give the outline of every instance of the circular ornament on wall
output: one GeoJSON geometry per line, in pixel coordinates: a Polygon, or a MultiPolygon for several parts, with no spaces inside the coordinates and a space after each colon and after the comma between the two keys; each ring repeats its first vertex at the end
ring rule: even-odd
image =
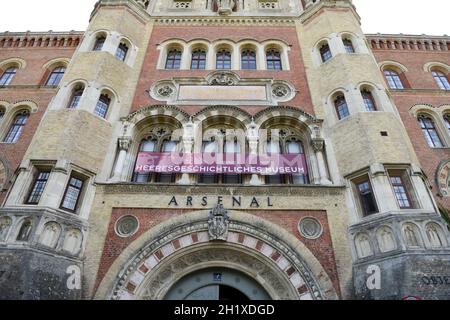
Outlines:
{"type": "Polygon", "coordinates": [[[161,81],[163,82],[159,82],[152,87],[149,92],[151,97],[155,99],[156,100],[163,101],[167,101],[172,99],[176,93],[176,88],[172,82],[170,81],[161,81]]]}
{"type": "Polygon", "coordinates": [[[298,228],[301,235],[301,236],[305,238],[315,240],[313,239],[318,239],[323,233],[323,227],[321,223],[316,219],[312,217],[307,217],[302,219],[299,223],[298,228]]]}
{"type": "Polygon", "coordinates": [[[279,102],[284,102],[292,100],[295,97],[296,91],[294,87],[288,83],[283,81],[275,81],[273,82],[271,90],[273,99],[279,102]]]}
{"type": "Polygon", "coordinates": [[[121,217],[116,223],[115,228],[115,230],[116,234],[121,237],[130,237],[136,233],[138,231],[139,227],[139,222],[137,218],[134,216],[129,215],[121,217]]]}

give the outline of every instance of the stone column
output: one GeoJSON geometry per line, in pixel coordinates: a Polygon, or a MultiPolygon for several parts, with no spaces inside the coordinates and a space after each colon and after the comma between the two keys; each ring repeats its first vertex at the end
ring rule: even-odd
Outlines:
{"type": "MultiPolygon", "coordinates": [[[[258,147],[259,139],[258,130],[256,125],[253,120],[250,126],[250,127],[247,132],[247,136],[249,147],[249,154],[255,156],[259,155],[258,154],[258,147]]],[[[261,177],[257,174],[252,174],[251,178],[249,182],[250,185],[261,185],[265,184],[262,181],[261,177]]]]}
{"type": "Polygon", "coordinates": [[[266,55],[264,47],[265,46],[259,45],[257,49],[257,68],[260,70],[267,70],[266,55]]]}
{"type": "Polygon", "coordinates": [[[313,139],[312,142],[312,146],[316,156],[319,174],[319,180],[321,185],[330,185],[333,183],[329,180],[328,176],[323,153],[324,151],[324,146],[325,144],[323,139],[313,139]]]}
{"type": "Polygon", "coordinates": [[[131,143],[131,139],[128,137],[121,137],[123,138],[119,138],[119,153],[116,164],[115,166],[112,180],[118,182],[118,181],[122,181],[123,174],[123,170],[127,153],[130,147],[131,143]]]}
{"type": "MultiPolygon", "coordinates": [[[[182,140],[184,152],[184,154],[192,154],[194,142],[194,124],[191,119],[184,127],[183,130],[183,135],[182,140]]],[[[183,173],[181,177],[177,182],[177,184],[183,185],[187,185],[191,184],[190,174],[186,173],[183,173]]]]}

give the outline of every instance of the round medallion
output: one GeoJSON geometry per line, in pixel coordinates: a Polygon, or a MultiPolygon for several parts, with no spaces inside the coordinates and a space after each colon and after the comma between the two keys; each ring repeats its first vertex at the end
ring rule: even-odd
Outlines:
{"type": "Polygon", "coordinates": [[[116,223],[115,229],[117,234],[121,237],[129,237],[133,235],[138,231],[139,227],[139,222],[137,218],[133,216],[124,216],[119,219],[116,223]]]}
{"type": "Polygon", "coordinates": [[[317,239],[321,236],[323,232],[323,228],[321,224],[317,219],[311,217],[307,217],[302,219],[299,223],[299,231],[301,235],[305,238],[310,239],[317,239]]]}

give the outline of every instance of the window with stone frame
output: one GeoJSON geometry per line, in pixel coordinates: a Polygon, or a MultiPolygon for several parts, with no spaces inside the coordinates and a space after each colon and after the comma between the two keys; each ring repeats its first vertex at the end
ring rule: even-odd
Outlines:
{"type": "Polygon", "coordinates": [[[170,49],[167,54],[166,64],[165,65],[165,69],[173,70],[177,70],[181,68],[182,51],[178,49],[170,49]]]}
{"type": "Polygon", "coordinates": [[[69,103],[67,107],[69,109],[75,109],[79,107],[84,91],[84,86],[80,85],[77,85],[73,90],[70,99],[69,103]]]}
{"type": "Polygon", "coordinates": [[[343,38],[342,40],[346,51],[348,53],[354,53],[356,52],[353,44],[352,40],[347,38],[343,38]]]}
{"type": "Polygon", "coordinates": [[[319,50],[322,61],[322,62],[326,62],[332,58],[333,57],[332,54],[330,47],[328,43],[326,43],[322,45],[319,50]]]}
{"type": "Polygon", "coordinates": [[[270,49],[266,51],[266,59],[267,69],[270,70],[274,70],[279,71],[283,70],[283,68],[280,50],[276,49],[270,49]]]}
{"type": "Polygon", "coordinates": [[[120,60],[121,61],[125,61],[128,53],[129,49],[128,45],[123,42],[121,42],[118,47],[115,54],[116,58],[120,60]]]}
{"type": "Polygon", "coordinates": [[[232,67],[231,62],[232,62],[231,55],[231,51],[227,49],[221,49],[217,51],[216,56],[216,69],[221,70],[231,70],[232,67]]]}
{"type": "Polygon", "coordinates": [[[268,155],[273,154],[279,154],[302,155],[305,161],[305,173],[293,174],[283,174],[265,175],[265,184],[284,184],[305,185],[310,183],[306,158],[306,154],[300,131],[297,130],[291,127],[275,126],[267,126],[268,133],[267,142],[265,147],[265,151],[268,155]]]}
{"type": "Polygon", "coordinates": [[[106,36],[105,36],[102,35],[97,37],[93,48],[92,51],[102,51],[104,45],[106,41],[106,36]]]}
{"type": "Polygon", "coordinates": [[[60,67],[55,67],[50,74],[46,82],[46,86],[58,86],[66,71],[66,67],[62,66],[58,66],[60,67]]]}
{"type": "Polygon", "coordinates": [[[100,117],[102,118],[106,118],[111,102],[111,99],[108,94],[101,94],[97,102],[96,107],[94,113],[100,117]]]}
{"type": "Polygon", "coordinates": [[[26,204],[38,205],[43,194],[49,178],[50,176],[51,169],[45,168],[41,168],[43,169],[38,169],[34,177],[31,188],[29,194],[27,198],[26,204]]]}
{"type": "MultiPolygon", "coordinates": [[[[202,145],[202,156],[214,158],[223,156],[223,160],[225,161],[229,160],[236,161],[244,148],[241,144],[238,134],[235,134],[237,127],[230,125],[214,125],[209,127],[205,130],[202,145]]],[[[223,173],[219,174],[211,173],[198,174],[198,182],[202,184],[241,184],[243,181],[243,174],[233,174],[223,173]]]]}
{"type": "Polygon", "coordinates": [[[28,121],[30,114],[28,110],[23,110],[25,111],[20,111],[15,117],[4,139],[3,140],[4,143],[16,143],[20,138],[28,121]]]}
{"type": "Polygon", "coordinates": [[[407,169],[387,169],[389,179],[398,205],[400,209],[412,209],[418,207],[418,203],[416,199],[414,189],[410,178],[407,169]]]}
{"type": "Polygon", "coordinates": [[[362,216],[365,217],[378,213],[378,207],[375,196],[369,176],[367,174],[354,179],[352,181],[356,197],[362,216]]]}
{"type": "Polygon", "coordinates": [[[257,70],[256,54],[255,50],[251,49],[243,49],[241,53],[241,69],[246,70],[257,70]]]}
{"type": "Polygon", "coordinates": [[[404,89],[404,85],[398,72],[395,71],[391,69],[388,69],[384,70],[384,75],[390,89],[400,90],[404,89]]]}
{"type": "MultiPolygon", "coordinates": [[[[170,153],[179,151],[179,142],[172,140],[173,131],[177,128],[169,126],[155,126],[148,131],[148,133],[141,140],[139,145],[138,152],[161,153],[170,153]]],[[[132,181],[136,183],[176,183],[177,174],[173,173],[137,173],[133,173],[132,181]]],[[[137,155],[136,160],[137,162],[137,155]]]]}
{"type": "Polygon", "coordinates": [[[377,108],[375,100],[373,95],[371,91],[367,89],[364,89],[360,91],[363,99],[365,110],[370,112],[377,111],[377,108]]]}
{"type": "Polygon", "coordinates": [[[202,70],[206,69],[206,50],[204,49],[196,49],[192,52],[191,65],[191,69],[194,70],[202,70]]]}
{"type": "Polygon", "coordinates": [[[431,148],[441,148],[444,146],[437,129],[434,120],[429,116],[424,114],[420,114],[422,115],[419,115],[418,120],[424,136],[428,144],[431,148]]]}
{"type": "Polygon", "coordinates": [[[68,181],[60,207],[61,209],[69,211],[75,214],[78,209],[80,204],[84,189],[85,183],[87,179],[79,174],[75,172],[73,172],[70,177],[68,181]]]}
{"type": "Polygon", "coordinates": [[[446,75],[443,72],[436,70],[431,72],[437,84],[441,90],[450,90],[450,84],[449,80],[446,75]]]}
{"type": "Polygon", "coordinates": [[[339,119],[340,120],[341,120],[348,117],[350,115],[347,103],[344,95],[342,94],[340,94],[336,96],[334,100],[334,106],[339,119]]]}
{"type": "Polygon", "coordinates": [[[15,67],[10,67],[1,75],[0,80],[0,86],[6,86],[10,85],[10,84],[17,72],[17,68],[15,67]]]}

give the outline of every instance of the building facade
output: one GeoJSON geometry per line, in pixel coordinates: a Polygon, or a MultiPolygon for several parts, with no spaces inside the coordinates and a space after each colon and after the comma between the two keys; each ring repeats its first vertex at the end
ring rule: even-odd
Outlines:
{"type": "Polygon", "coordinates": [[[0,43],[0,299],[202,299],[301,300],[350,299],[448,299],[450,295],[449,175],[450,169],[450,37],[363,34],[358,13],[350,0],[100,0],[95,6],[86,32],[1,33],[0,43]],[[255,156],[266,154],[301,159],[301,164],[268,174],[245,167],[243,171],[193,171],[141,165],[141,158],[179,153],[185,156],[212,154],[255,156]]]}

